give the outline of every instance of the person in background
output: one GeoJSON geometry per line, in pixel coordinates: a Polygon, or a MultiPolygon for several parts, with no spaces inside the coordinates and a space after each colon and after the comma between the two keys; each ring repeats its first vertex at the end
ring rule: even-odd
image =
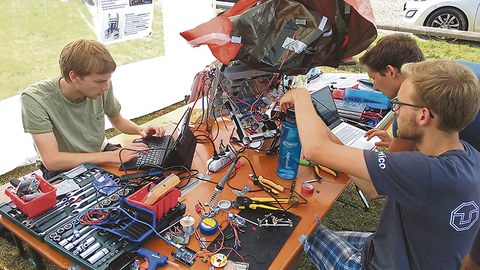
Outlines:
{"type": "Polygon", "coordinates": [[[294,106],[302,150],[307,159],[353,176],[352,180],[368,196],[387,196],[376,233],[352,232],[333,232],[320,223],[311,236],[301,238],[307,256],[320,269],[459,269],[463,258],[471,246],[480,226],[478,219],[480,200],[480,153],[469,144],[459,139],[458,133],[476,117],[480,104],[480,88],[478,79],[472,70],[456,61],[446,60],[434,60],[406,64],[401,67],[401,74],[405,77],[396,98],[392,99],[392,109],[396,114],[398,127],[397,134],[399,138],[413,141],[417,151],[389,152],[367,151],[338,144],[332,133],[315,111],[308,90],[300,88],[287,92],[280,101],[281,110],[294,106]]]}
{"type": "MultiPolygon", "coordinates": [[[[424,61],[425,58],[415,39],[406,34],[391,34],[380,39],[375,46],[367,50],[363,56],[359,59],[360,64],[364,65],[368,75],[374,82],[374,88],[386,95],[390,100],[397,96],[400,86],[405,78],[401,72],[401,68],[404,64],[424,61]]],[[[405,140],[401,139],[396,136],[396,120],[394,120],[392,130],[393,138],[384,130],[371,129],[365,134],[369,140],[377,135],[382,141],[376,143],[377,146],[388,147],[391,152],[402,150],[412,150],[414,144],[409,140],[405,140]]]]}
{"type": "Polygon", "coordinates": [[[98,41],[92,40],[80,39],[71,42],[65,46],[61,52],[59,62],[61,76],[41,81],[29,86],[21,95],[22,119],[24,131],[31,134],[37,151],[41,160],[40,168],[47,180],[61,172],[77,167],[82,163],[87,162],[97,165],[110,164],[119,164],[130,160],[139,155],[139,151],[145,151],[148,147],[142,143],[129,144],[123,151],[120,147],[108,143],[105,136],[105,114],[116,129],[125,134],[137,134],[143,137],[152,136],[162,136],[164,132],[163,128],[152,126],[144,128],[121,116],[121,105],[115,97],[111,81],[111,77],[116,68],[116,63],[106,47],[98,41]]]}

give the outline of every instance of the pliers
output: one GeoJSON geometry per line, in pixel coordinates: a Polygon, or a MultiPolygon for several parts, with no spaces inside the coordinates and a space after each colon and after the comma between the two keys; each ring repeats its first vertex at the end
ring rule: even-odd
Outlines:
{"type": "Polygon", "coordinates": [[[272,210],[283,210],[283,209],[266,204],[267,203],[289,203],[289,198],[279,198],[275,200],[275,198],[250,198],[243,196],[238,196],[236,199],[236,204],[239,209],[243,209],[247,208],[254,209],[260,208],[272,210]]]}
{"type": "Polygon", "coordinates": [[[272,193],[276,195],[280,194],[278,193],[284,191],[284,187],[275,183],[272,181],[261,176],[255,177],[254,175],[250,175],[251,179],[252,178],[255,185],[261,186],[267,190],[267,191],[272,193]]]}
{"type": "Polygon", "coordinates": [[[322,179],[322,178],[320,175],[320,171],[326,172],[327,173],[335,177],[336,177],[338,173],[339,172],[335,170],[319,164],[317,164],[311,161],[302,159],[298,162],[302,165],[311,166],[314,168],[315,175],[319,178],[322,179]]]}

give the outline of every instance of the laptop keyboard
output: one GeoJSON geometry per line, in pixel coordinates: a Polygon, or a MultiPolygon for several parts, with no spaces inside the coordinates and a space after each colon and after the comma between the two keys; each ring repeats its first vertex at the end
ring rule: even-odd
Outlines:
{"type": "Polygon", "coordinates": [[[136,162],[136,166],[139,167],[149,165],[158,165],[160,166],[163,162],[165,158],[167,153],[171,150],[174,139],[170,136],[164,136],[162,137],[151,137],[144,139],[143,143],[144,143],[149,147],[149,151],[145,153],[141,153],[136,162]]]}
{"type": "Polygon", "coordinates": [[[362,136],[364,132],[358,129],[354,128],[350,126],[345,126],[341,129],[336,131],[335,134],[345,145],[349,145],[354,141],[362,136]]]}

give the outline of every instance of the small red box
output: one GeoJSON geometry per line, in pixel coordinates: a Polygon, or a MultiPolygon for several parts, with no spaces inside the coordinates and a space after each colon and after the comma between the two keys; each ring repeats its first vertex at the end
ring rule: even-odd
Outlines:
{"type": "Polygon", "coordinates": [[[56,203],[56,188],[47,181],[43,179],[44,178],[36,174],[36,178],[39,182],[39,188],[43,195],[26,202],[19,198],[13,189],[9,188],[5,189],[5,193],[19,209],[29,217],[32,218],[48,210],[53,207],[56,203]]]}
{"type": "Polygon", "coordinates": [[[146,185],[133,194],[127,197],[127,201],[140,207],[148,209],[156,213],[156,219],[160,219],[163,215],[176,206],[178,202],[178,198],[182,195],[179,189],[175,188],[171,191],[166,194],[151,206],[150,205],[146,205],[142,202],[149,191],[151,186],[152,187],[156,185],[153,183],[148,184],[150,185],[146,185]]]}

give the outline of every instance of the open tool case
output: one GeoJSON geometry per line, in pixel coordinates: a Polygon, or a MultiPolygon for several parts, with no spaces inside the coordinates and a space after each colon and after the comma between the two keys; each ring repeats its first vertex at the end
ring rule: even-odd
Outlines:
{"type": "MultiPolygon", "coordinates": [[[[48,210],[32,218],[29,217],[21,211],[21,208],[16,206],[13,202],[6,203],[0,206],[0,212],[2,216],[8,219],[41,241],[47,236],[65,226],[65,224],[72,222],[75,217],[75,214],[85,209],[90,208],[97,204],[97,194],[95,194],[95,190],[92,186],[92,182],[96,174],[103,174],[117,180],[119,177],[92,164],[85,163],[68,172],[63,173],[47,181],[54,184],[62,181],[71,179],[81,188],[71,194],[67,194],[56,197],[56,203],[48,210]]],[[[118,196],[103,196],[98,192],[98,202],[104,201],[104,206],[113,205],[118,201],[118,196]]]]}
{"type": "Polygon", "coordinates": [[[56,184],[62,181],[73,180],[81,188],[73,192],[57,196],[55,205],[50,209],[30,219],[24,212],[12,202],[5,203],[0,206],[0,214],[39,240],[45,242],[54,249],[85,269],[121,269],[130,263],[134,255],[130,252],[154,233],[152,229],[138,222],[129,222],[119,225],[124,230],[116,230],[117,234],[102,225],[84,226],[78,223],[77,215],[87,209],[98,207],[112,207],[120,205],[128,211],[135,214],[138,219],[150,224],[158,231],[166,227],[172,222],[182,217],[185,212],[185,205],[180,203],[171,205],[170,209],[159,219],[155,218],[155,214],[147,209],[140,208],[127,202],[126,198],[138,189],[133,187],[121,188],[107,195],[97,192],[93,186],[93,182],[99,174],[121,185],[119,177],[101,168],[89,163],[85,163],[69,171],[61,174],[51,179],[47,182],[56,184]],[[129,241],[125,235],[130,236],[138,241],[129,241]]]}

